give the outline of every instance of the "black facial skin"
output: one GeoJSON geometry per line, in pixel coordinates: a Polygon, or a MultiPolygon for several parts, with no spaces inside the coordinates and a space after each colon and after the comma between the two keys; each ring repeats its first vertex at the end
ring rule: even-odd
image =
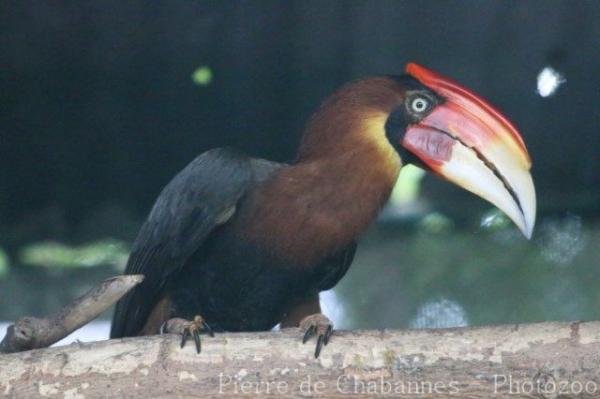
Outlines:
{"type": "Polygon", "coordinates": [[[425,169],[429,169],[418,158],[408,151],[401,145],[403,138],[408,126],[418,123],[424,118],[438,105],[444,102],[444,99],[425,86],[415,79],[408,75],[402,75],[400,76],[389,76],[393,79],[401,84],[405,89],[406,94],[403,102],[390,113],[385,125],[386,136],[391,145],[397,150],[404,164],[410,163],[425,169]],[[425,100],[428,106],[418,113],[413,108],[414,100],[425,100]]]}

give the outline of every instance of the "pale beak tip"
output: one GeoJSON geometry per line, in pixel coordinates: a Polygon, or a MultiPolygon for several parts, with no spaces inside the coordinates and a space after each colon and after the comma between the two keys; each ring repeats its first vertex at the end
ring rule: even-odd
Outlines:
{"type": "Polygon", "coordinates": [[[532,236],[533,230],[533,225],[529,224],[526,219],[526,218],[522,213],[519,218],[515,220],[514,218],[513,220],[514,224],[527,240],[530,240],[532,236]]]}
{"type": "Polygon", "coordinates": [[[530,240],[532,236],[533,230],[533,226],[527,226],[527,227],[523,232],[524,235],[527,240],[530,240]]]}
{"type": "Polygon", "coordinates": [[[513,202],[513,197],[508,195],[508,190],[505,194],[503,201],[501,197],[495,201],[488,199],[507,215],[515,224],[526,239],[530,240],[533,234],[536,220],[536,212],[537,204],[535,190],[529,171],[513,170],[505,166],[503,169],[508,177],[510,176],[509,180],[514,188],[517,199],[513,202]]]}
{"type": "Polygon", "coordinates": [[[533,232],[536,220],[537,206],[537,202],[535,188],[530,174],[528,174],[526,189],[523,194],[525,194],[523,197],[525,206],[524,219],[526,227],[524,234],[527,239],[531,239],[533,232]]]}
{"type": "Polygon", "coordinates": [[[517,225],[525,237],[529,240],[531,239],[535,225],[536,213],[536,206],[535,195],[533,185],[531,185],[531,190],[533,193],[532,197],[530,197],[530,202],[526,204],[525,212],[521,214],[522,218],[520,223],[517,225]]]}

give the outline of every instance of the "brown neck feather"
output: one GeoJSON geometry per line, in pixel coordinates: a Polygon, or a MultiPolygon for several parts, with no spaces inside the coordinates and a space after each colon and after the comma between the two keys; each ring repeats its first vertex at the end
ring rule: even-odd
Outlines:
{"type": "MultiPolygon", "coordinates": [[[[400,159],[385,137],[384,124],[391,105],[365,106],[347,95],[341,97],[339,92],[327,101],[309,122],[296,163],[279,171],[275,176],[256,189],[249,199],[243,231],[246,237],[263,249],[268,249],[276,257],[286,259],[291,265],[308,266],[317,264],[350,244],[373,221],[391,193],[401,165],[400,159]]],[[[377,90],[377,99],[389,100],[390,94],[382,96],[377,90]]]]}

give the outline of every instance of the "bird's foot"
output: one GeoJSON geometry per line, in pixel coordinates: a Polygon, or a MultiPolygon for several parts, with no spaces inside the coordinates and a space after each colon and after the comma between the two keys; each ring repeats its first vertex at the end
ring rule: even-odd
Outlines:
{"type": "Polygon", "coordinates": [[[327,345],[333,332],[333,323],[324,315],[320,313],[316,313],[305,317],[300,323],[300,329],[304,331],[303,344],[307,342],[312,336],[316,336],[317,340],[315,352],[315,358],[318,358],[321,352],[323,346],[327,345]]]}
{"type": "Polygon", "coordinates": [[[212,337],[214,337],[214,333],[210,326],[206,322],[202,316],[196,315],[192,321],[180,318],[173,318],[169,320],[163,325],[162,332],[177,334],[181,335],[181,348],[183,348],[188,338],[193,337],[197,353],[201,353],[201,344],[200,333],[207,333],[212,337]]]}

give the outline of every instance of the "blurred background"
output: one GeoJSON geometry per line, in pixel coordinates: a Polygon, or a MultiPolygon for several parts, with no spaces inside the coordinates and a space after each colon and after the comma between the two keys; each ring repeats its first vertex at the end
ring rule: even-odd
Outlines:
{"type": "MultiPolygon", "coordinates": [[[[488,204],[458,188],[410,167],[403,170],[394,194],[381,217],[363,237],[353,266],[335,290],[322,294],[326,312],[340,328],[421,328],[555,320],[600,319],[600,25],[600,1],[533,1],[180,1],[160,2],[107,0],[60,2],[2,2],[0,12],[0,325],[24,315],[42,316],[53,312],[103,279],[121,272],[137,230],[163,185],[198,154],[215,146],[235,146],[251,155],[279,161],[292,160],[305,121],[322,100],[343,83],[362,76],[401,73],[406,63],[413,60],[460,82],[498,106],[519,127],[534,162],[533,174],[538,194],[538,223],[531,242],[524,239],[512,225],[488,204]]],[[[109,311],[103,320],[77,335],[84,340],[107,337],[109,311]]]]}

